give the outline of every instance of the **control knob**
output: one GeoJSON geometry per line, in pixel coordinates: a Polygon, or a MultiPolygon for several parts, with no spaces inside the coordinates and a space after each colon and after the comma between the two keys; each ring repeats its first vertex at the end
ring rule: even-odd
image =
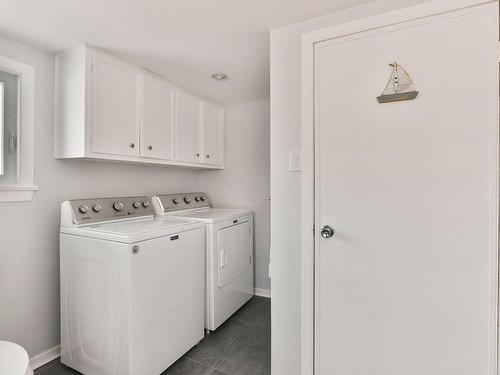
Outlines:
{"type": "Polygon", "coordinates": [[[123,203],[118,201],[113,204],[113,207],[115,211],[122,211],[124,207],[123,203]]]}
{"type": "Polygon", "coordinates": [[[101,205],[97,204],[95,204],[92,209],[93,209],[94,213],[95,211],[96,213],[101,211],[102,207],[101,205]]]}
{"type": "Polygon", "coordinates": [[[131,205],[136,209],[137,209],[141,206],[140,202],[135,202],[131,205]]]}
{"type": "Polygon", "coordinates": [[[144,201],[142,204],[144,208],[146,208],[150,206],[150,202],[148,201],[144,201]]]}
{"type": "Polygon", "coordinates": [[[171,201],[175,204],[178,204],[179,202],[180,201],[176,198],[175,198],[171,201]]]}
{"type": "Polygon", "coordinates": [[[205,201],[205,197],[203,196],[201,196],[200,199],[201,201],[205,201]]]}
{"type": "Polygon", "coordinates": [[[186,204],[190,204],[192,200],[190,197],[184,197],[184,201],[186,204]]]}
{"type": "Polygon", "coordinates": [[[85,214],[89,211],[89,207],[86,205],[82,205],[79,207],[79,211],[83,214],[85,214]]]}

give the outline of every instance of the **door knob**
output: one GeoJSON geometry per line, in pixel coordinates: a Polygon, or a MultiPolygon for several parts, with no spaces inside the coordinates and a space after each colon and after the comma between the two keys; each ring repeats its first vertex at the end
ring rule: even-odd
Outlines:
{"type": "Polygon", "coordinates": [[[148,150],[152,150],[152,146],[150,144],[147,148],[148,150]]]}
{"type": "Polygon", "coordinates": [[[325,225],[321,230],[321,236],[324,238],[328,238],[332,237],[335,233],[335,232],[334,228],[328,225],[325,225]]]}
{"type": "Polygon", "coordinates": [[[135,146],[135,144],[134,143],[130,143],[129,146],[130,148],[134,148],[135,146]]]}

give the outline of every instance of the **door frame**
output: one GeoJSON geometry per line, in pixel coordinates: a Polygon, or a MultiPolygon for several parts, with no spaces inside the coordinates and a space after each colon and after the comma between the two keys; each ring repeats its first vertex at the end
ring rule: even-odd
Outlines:
{"type": "MultiPolygon", "coordinates": [[[[495,63],[499,62],[499,53],[498,0],[436,0],[418,5],[373,16],[311,32],[302,35],[301,102],[301,152],[302,162],[301,191],[301,336],[301,375],[318,374],[315,359],[315,274],[316,265],[315,258],[318,236],[314,235],[316,215],[315,187],[317,182],[315,172],[316,156],[315,152],[314,59],[314,52],[316,44],[327,40],[409,22],[425,23],[428,17],[450,17],[447,13],[457,11],[466,14],[480,10],[496,9],[494,39],[498,44],[492,46],[495,63]]],[[[492,256],[493,277],[491,281],[492,288],[491,325],[491,338],[492,346],[490,375],[500,375],[498,364],[498,338],[499,334],[497,326],[498,319],[498,250],[492,256]]],[[[493,234],[491,240],[494,248],[498,249],[499,160],[499,131],[498,126],[495,130],[494,147],[495,160],[493,164],[494,168],[492,172],[496,177],[493,192],[495,205],[492,218],[493,234]]],[[[492,100],[494,104],[494,122],[499,123],[498,96],[493,96],[492,100]]],[[[498,69],[496,69],[496,80],[491,84],[495,86],[494,92],[499,93],[498,69]]]]}

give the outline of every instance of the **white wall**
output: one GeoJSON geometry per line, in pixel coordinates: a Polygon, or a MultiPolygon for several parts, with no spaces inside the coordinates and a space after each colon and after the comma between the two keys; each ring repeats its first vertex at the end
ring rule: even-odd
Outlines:
{"type": "Polygon", "coordinates": [[[300,246],[301,218],[300,173],[288,172],[288,153],[292,150],[300,150],[301,118],[301,35],[308,32],[428,1],[429,0],[381,0],[368,4],[274,30],[271,33],[271,192],[272,199],[271,208],[271,261],[271,282],[273,294],[272,313],[272,375],[292,375],[301,373],[301,307],[300,302],[301,284],[300,269],[301,261],[300,246]]]}
{"type": "Polygon", "coordinates": [[[265,291],[270,290],[270,281],[268,275],[270,237],[269,177],[269,100],[225,107],[225,169],[218,171],[205,171],[200,174],[199,183],[200,190],[207,192],[217,206],[250,208],[254,210],[255,236],[255,287],[265,291]]]}
{"type": "Polygon", "coordinates": [[[33,202],[11,203],[0,203],[0,340],[11,340],[23,345],[32,356],[49,349],[59,344],[59,255],[58,242],[59,220],[59,206],[62,201],[72,198],[121,195],[150,194],[157,192],[197,191],[199,171],[140,165],[82,161],[58,160],[53,158],[54,57],[41,51],[0,36],[0,54],[20,61],[35,66],[35,182],[41,189],[35,193],[33,202]]]}

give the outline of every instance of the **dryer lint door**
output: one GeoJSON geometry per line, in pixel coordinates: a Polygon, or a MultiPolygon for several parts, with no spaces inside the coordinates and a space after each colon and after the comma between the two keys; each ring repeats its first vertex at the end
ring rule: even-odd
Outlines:
{"type": "Polygon", "coordinates": [[[223,288],[228,285],[250,269],[251,263],[251,236],[250,223],[248,221],[237,224],[218,230],[218,287],[223,288]]]}

